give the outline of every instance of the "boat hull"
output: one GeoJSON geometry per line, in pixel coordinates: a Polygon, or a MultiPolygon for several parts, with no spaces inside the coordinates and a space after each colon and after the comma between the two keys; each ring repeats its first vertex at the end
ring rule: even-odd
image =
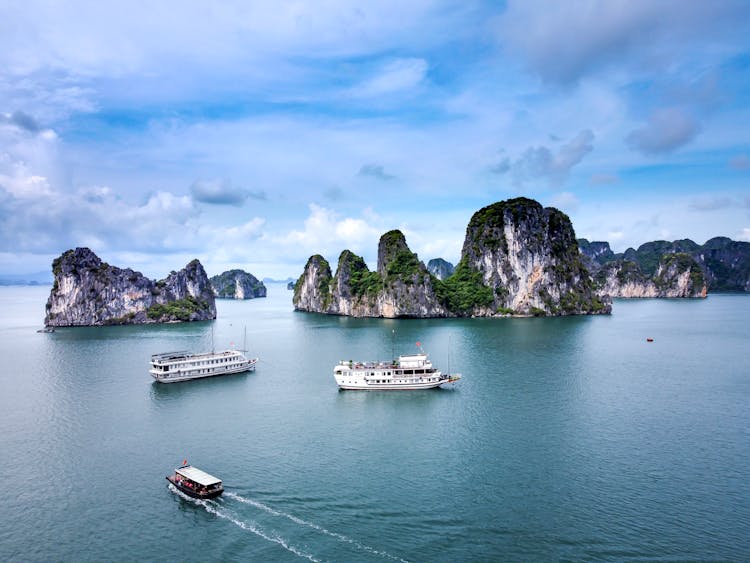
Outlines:
{"type": "Polygon", "coordinates": [[[191,488],[176,482],[172,476],[166,476],[167,481],[170,483],[181,492],[193,498],[200,499],[210,499],[215,498],[219,496],[223,493],[223,488],[204,493],[201,493],[191,488]]]}
{"type": "Polygon", "coordinates": [[[460,377],[440,380],[436,382],[412,383],[405,383],[401,384],[395,383],[381,383],[349,384],[337,381],[340,390],[362,390],[366,391],[371,390],[397,391],[406,390],[434,389],[446,384],[455,383],[460,377]]]}

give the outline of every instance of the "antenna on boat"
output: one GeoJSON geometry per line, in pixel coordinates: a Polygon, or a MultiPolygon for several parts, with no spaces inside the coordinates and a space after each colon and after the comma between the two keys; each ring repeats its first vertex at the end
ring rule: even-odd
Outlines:
{"type": "Polygon", "coordinates": [[[451,371],[451,355],[452,341],[452,337],[450,334],[449,337],[448,358],[448,374],[450,377],[451,371]]]}
{"type": "Polygon", "coordinates": [[[395,354],[395,333],[396,333],[395,329],[392,329],[392,357],[395,362],[396,357],[395,354]]]}
{"type": "Polygon", "coordinates": [[[243,347],[242,352],[245,353],[247,352],[246,343],[246,324],[244,328],[243,339],[243,347]]]}

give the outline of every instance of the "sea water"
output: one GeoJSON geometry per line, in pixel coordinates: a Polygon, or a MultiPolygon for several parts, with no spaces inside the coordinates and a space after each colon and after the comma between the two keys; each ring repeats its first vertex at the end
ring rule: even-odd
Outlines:
{"type": "Polygon", "coordinates": [[[38,334],[49,288],[0,287],[0,465],[3,489],[0,504],[0,561],[84,560],[425,561],[598,559],[749,560],[750,546],[750,295],[711,295],[705,300],[615,300],[612,316],[560,318],[391,320],[346,318],[293,312],[290,290],[271,283],[267,299],[217,302],[217,321],[166,325],[58,329],[54,334],[38,334]],[[415,351],[418,340],[438,368],[464,374],[460,383],[443,389],[401,392],[339,392],[331,372],[339,360],[380,360],[415,351]],[[246,329],[249,353],[260,358],[256,372],[168,385],[154,383],[148,373],[150,354],[176,350],[202,351],[242,346],[246,329]],[[224,480],[226,493],[214,501],[196,501],[171,490],[164,477],[184,460],[224,480]]]}

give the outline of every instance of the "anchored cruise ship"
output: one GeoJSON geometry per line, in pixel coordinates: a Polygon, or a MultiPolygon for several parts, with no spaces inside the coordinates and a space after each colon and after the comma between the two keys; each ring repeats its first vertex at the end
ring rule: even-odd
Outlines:
{"type": "Polygon", "coordinates": [[[149,372],[156,381],[163,383],[171,383],[207,377],[253,371],[257,362],[257,358],[248,358],[239,350],[227,350],[226,351],[202,353],[192,353],[184,351],[156,354],[151,357],[151,368],[149,372]]]}
{"type": "Polygon", "coordinates": [[[447,383],[454,383],[461,378],[461,374],[445,374],[434,368],[426,353],[420,353],[412,355],[400,355],[398,360],[385,362],[368,362],[362,363],[350,361],[342,361],[334,367],[334,377],[340,389],[347,390],[411,390],[435,388],[447,383]]]}

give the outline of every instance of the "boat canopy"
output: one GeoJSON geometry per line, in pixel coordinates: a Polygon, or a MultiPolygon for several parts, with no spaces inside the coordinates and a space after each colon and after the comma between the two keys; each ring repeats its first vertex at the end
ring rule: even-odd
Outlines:
{"type": "Polygon", "coordinates": [[[405,368],[409,368],[420,367],[424,366],[427,360],[427,354],[415,354],[413,355],[403,355],[399,356],[399,363],[400,367],[405,368]]]}
{"type": "Polygon", "coordinates": [[[171,360],[187,358],[191,354],[187,351],[176,351],[174,352],[169,352],[157,354],[152,354],[152,361],[155,362],[169,361],[171,360]]]}
{"type": "Polygon", "coordinates": [[[176,473],[190,480],[206,487],[217,484],[221,484],[221,480],[197,468],[190,466],[185,466],[175,470],[176,473]]]}

